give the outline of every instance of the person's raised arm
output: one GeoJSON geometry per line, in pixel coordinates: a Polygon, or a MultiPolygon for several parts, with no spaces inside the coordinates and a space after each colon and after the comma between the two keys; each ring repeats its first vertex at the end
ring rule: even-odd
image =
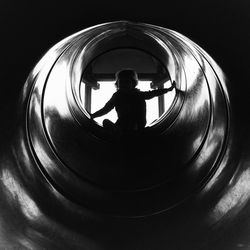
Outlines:
{"type": "Polygon", "coordinates": [[[144,96],[144,99],[151,99],[151,98],[165,94],[168,92],[172,91],[176,86],[176,82],[174,80],[170,88],[166,88],[154,90],[150,91],[142,92],[144,96]]]}
{"type": "Polygon", "coordinates": [[[90,115],[93,120],[94,118],[102,116],[106,114],[111,111],[114,107],[114,95],[105,105],[104,107],[94,113],[90,115]]]}

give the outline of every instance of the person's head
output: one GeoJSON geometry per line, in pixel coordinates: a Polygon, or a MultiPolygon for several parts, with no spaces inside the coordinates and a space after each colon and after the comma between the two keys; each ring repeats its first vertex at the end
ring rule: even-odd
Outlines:
{"type": "Polygon", "coordinates": [[[136,71],[131,69],[125,69],[116,73],[116,82],[115,84],[118,89],[130,89],[135,88],[138,82],[138,77],[136,71]]]}

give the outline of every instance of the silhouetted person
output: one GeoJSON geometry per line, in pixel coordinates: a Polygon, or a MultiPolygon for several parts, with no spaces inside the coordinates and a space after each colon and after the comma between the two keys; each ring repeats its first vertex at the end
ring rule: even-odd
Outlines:
{"type": "Polygon", "coordinates": [[[143,92],[136,88],[138,82],[138,78],[137,73],[133,70],[123,70],[117,73],[117,79],[115,84],[118,90],[114,93],[110,100],[106,103],[104,107],[99,110],[91,115],[93,119],[97,117],[102,116],[109,112],[115,107],[118,117],[118,118],[115,124],[109,120],[105,119],[103,122],[103,126],[110,130],[117,130],[123,133],[140,130],[144,128],[146,124],[146,100],[150,99],[154,97],[159,96],[171,91],[175,88],[175,81],[170,88],[159,89],[150,91],[143,92]]]}

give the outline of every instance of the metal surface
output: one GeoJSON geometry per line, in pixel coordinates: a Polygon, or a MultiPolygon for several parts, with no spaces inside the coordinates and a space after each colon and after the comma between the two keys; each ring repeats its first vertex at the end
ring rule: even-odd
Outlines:
{"type": "Polygon", "coordinates": [[[136,249],[247,249],[245,238],[235,245],[225,239],[232,234],[234,226],[246,215],[249,197],[249,187],[250,173],[247,165],[248,159],[238,149],[230,104],[230,95],[227,91],[227,79],[219,67],[207,53],[186,37],[174,31],[157,26],[120,21],[95,26],[68,37],[50,49],[31,72],[24,86],[21,97],[17,128],[11,142],[6,146],[1,155],[0,247],[4,249],[136,249]],[[84,110],[79,90],[83,71],[92,59],[108,50],[127,47],[149,51],[168,69],[171,79],[177,82],[176,97],[169,111],[150,127],[146,128],[144,132],[121,141],[114,138],[101,126],[89,119],[88,113],[84,110]]]}

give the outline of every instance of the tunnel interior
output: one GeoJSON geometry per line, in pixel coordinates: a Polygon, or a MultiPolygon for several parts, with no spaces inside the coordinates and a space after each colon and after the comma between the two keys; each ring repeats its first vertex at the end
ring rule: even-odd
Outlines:
{"type": "MultiPolygon", "coordinates": [[[[30,149],[38,162],[37,166],[51,185],[63,195],[75,203],[102,213],[123,216],[144,216],[165,211],[180,204],[194,193],[208,185],[213,185],[213,177],[221,164],[226,165],[228,158],[226,153],[230,148],[231,131],[229,102],[224,74],[212,58],[196,44],[183,35],[171,30],[147,24],[137,24],[125,21],[121,21],[96,26],[73,35],[63,40],[52,48],[35,67],[27,81],[25,90],[30,89],[30,94],[23,100],[27,100],[26,131],[30,149]],[[176,81],[177,87],[168,108],[162,112],[158,106],[159,116],[142,133],[136,133],[121,140],[116,140],[98,123],[91,120],[87,111],[91,110],[89,97],[94,97],[85,92],[96,91],[101,86],[97,81],[114,80],[116,71],[125,66],[135,67],[141,80],[157,81],[163,77],[169,82],[176,81]]],[[[153,89],[160,86],[149,86],[153,89]]]]}

